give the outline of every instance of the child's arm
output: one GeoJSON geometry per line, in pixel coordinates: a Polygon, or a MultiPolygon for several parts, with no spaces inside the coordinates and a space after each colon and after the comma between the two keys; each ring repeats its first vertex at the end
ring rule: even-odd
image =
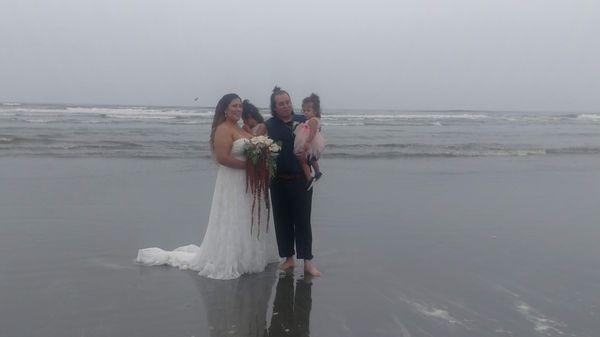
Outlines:
{"type": "Polygon", "coordinates": [[[263,123],[259,123],[256,128],[255,134],[252,136],[257,135],[255,136],[263,135],[267,135],[268,131],[265,124],[263,123]]]}
{"type": "Polygon", "coordinates": [[[315,136],[318,130],[318,121],[316,118],[312,118],[308,120],[307,123],[309,125],[310,131],[309,135],[306,141],[306,146],[311,143],[315,136]]]}

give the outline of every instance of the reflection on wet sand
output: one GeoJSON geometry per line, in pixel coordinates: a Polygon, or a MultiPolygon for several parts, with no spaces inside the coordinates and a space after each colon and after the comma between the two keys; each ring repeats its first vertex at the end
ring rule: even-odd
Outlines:
{"type": "Polygon", "coordinates": [[[287,336],[301,337],[310,336],[310,314],[312,302],[311,292],[312,282],[312,277],[307,275],[303,278],[297,280],[295,290],[294,287],[294,277],[292,273],[286,273],[281,276],[278,281],[275,298],[273,304],[273,314],[268,332],[268,337],[287,336]]]}
{"type": "Polygon", "coordinates": [[[277,278],[276,265],[270,265],[264,273],[245,275],[235,280],[215,280],[202,278],[196,283],[204,300],[207,313],[208,328],[211,336],[217,337],[228,336],[266,336],[266,314],[273,287],[277,278]]]}
{"type": "Polygon", "coordinates": [[[271,266],[263,273],[242,276],[238,279],[224,281],[201,278],[196,284],[203,297],[207,313],[208,329],[211,336],[246,336],[250,337],[305,336],[310,336],[309,324],[312,299],[311,296],[312,278],[302,277],[295,281],[293,273],[280,273],[276,266],[271,266]],[[272,302],[272,317],[267,316],[272,302]],[[274,285],[275,289],[274,300],[272,296],[274,285]]]}

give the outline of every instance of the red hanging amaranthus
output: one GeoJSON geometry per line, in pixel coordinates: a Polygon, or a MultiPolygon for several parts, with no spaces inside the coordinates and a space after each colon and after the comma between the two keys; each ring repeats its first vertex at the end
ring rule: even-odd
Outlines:
{"type": "Polygon", "coordinates": [[[253,137],[246,145],[245,152],[247,158],[246,163],[246,193],[252,193],[251,218],[251,235],[256,224],[257,228],[257,237],[260,238],[260,229],[262,209],[261,204],[264,203],[264,207],[267,211],[266,230],[268,233],[271,210],[269,196],[269,185],[271,177],[275,175],[275,159],[280,149],[279,145],[274,143],[272,140],[264,136],[253,137]]]}

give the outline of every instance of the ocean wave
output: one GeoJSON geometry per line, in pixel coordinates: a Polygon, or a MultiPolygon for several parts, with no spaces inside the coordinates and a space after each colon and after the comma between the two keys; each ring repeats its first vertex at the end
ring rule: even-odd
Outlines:
{"type": "MultiPolygon", "coordinates": [[[[139,144],[76,144],[55,146],[31,146],[7,147],[0,141],[0,156],[46,156],[69,157],[137,158],[143,157],[148,158],[171,158],[175,159],[196,158],[211,158],[211,152],[204,146],[189,147],[177,147],[157,149],[139,144]]],[[[400,151],[354,152],[326,152],[321,157],[325,159],[353,159],[366,160],[381,159],[458,158],[505,157],[521,157],[551,155],[575,155],[600,154],[600,149],[584,151],[573,151],[560,149],[550,150],[541,150],[514,150],[479,152],[443,151],[420,152],[400,151]]]]}
{"type": "Polygon", "coordinates": [[[69,107],[65,110],[69,113],[98,115],[108,118],[120,118],[143,119],[166,119],[183,118],[212,117],[215,113],[212,111],[208,111],[205,109],[200,109],[156,108],[134,107],[69,107]]]}
{"type": "Polygon", "coordinates": [[[325,121],[327,120],[344,119],[433,119],[437,120],[442,119],[482,119],[489,118],[489,116],[484,114],[403,114],[399,113],[397,114],[338,114],[324,115],[322,119],[325,121]]]}
{"type": "MultiPolygon", "coordinates": [[[[120,157],[132,156],[136,157],[141,153],[152,156],[185,158],[206,155],[210,156],[210,148],[207,143],[201,141],[191,135],[175,132],[169,135],[165,134],[158,139],[152,137],[152,133],[145,130],[123,129],[127,136],[121,135],[115,139],[116,134],[108,134],[100,131],[96,132],[88,130],[61,131],[56,133],[42,131],[43,134],[20,136],[10,133],[0,134],[0,150],[5,153],[9,152],[15,154],[21,153],[56,152],[72,152],[68,156],[112,156],[116,153],[120,157]]],[[[347,143],[331,141],[323,154],[323,158],[371,159],[432,158],[490,157],[519,157],[549,155],[600,155],[600,146],[548,146],[528,144],[482,143],[433,144],[412,142],[403,143],[381,138],[382,142],[367,142],[347,143]]]]}
{"type": "Polygon", "coordinates": [[[61,148],[68,150],[93,149],[101,149],[122,150],[133,149],[137,148],[141,148],[145,147],[144,145],[132,142],[122,141],[101,141],[97,143],[78,144],[66,145],[61,148]]]}
{"type": "Polygon", "coordinates": [[[91,119],[89,118],[81,119],[65,116],[54,118],[48,118],[14,117],[14,116],[7,119],[16,122],[38,124],[66,123],[73,124],[110,124],[154,122],[155,123],[179,125],[191,125],[210,124],[213,120],[191,119],[185,119],[169,116],[98,116],[98,119],[91,119]]]}
{"type": "Polygon", "coordinates": [[[8,102],[4,102],[6,103],[1,103],[2,106],[21,106],[21,103],[16,103],[8,102]]]}
{"type": "Polygon", "coordinates": [[[320,124],[326,127],[329,126],[363,126],[366,124],[363,122],[334,122],[330,120],[331,121],[324,121],[320,124]]]}
{"type": "Polygon", "coordinates": [[[193,109],[169,108],[120,107],[95,107],[49,106],[16,106],[4,108],[0,111],[0,115],[14,116],[15,115],[26,118],[48,118],[50,117],[62,119],[77,116],[81,117],[92,116],[102,118],[150,119],[173,119],[177,118],[181,119],[194,118],[208,118],[214,115],[214,111],[204,108],[193,109]]]}
{"type": "Polygon", "coordinates": [[[191,125],[208,124],[212,122],[213,121],[205,121],[205,122],[198,120],[187,120],[183,121],[178,121],[167,123],[169,124],[176,125],[180,124],[187,125],[191,125]]]}
{"type": "Polygon", "coordinates": [[[40,135],[33,137],[22,137],[10,135],[0,135],[0,145],[6,145],[25,144],[30,143],[28,144],[51,143],[57,141],[54,137],[50,135],[40,135]]]}
{"type": "Polygon", "coordinates": [[[66,112],[66,107],[58,107],[54,108],[50,107],[31,107],[15,106],[17,107],[3,108],[1,111],[4,113],[14,113],[26,115],[30,114],[34,115],[42,113],[43,114],[53,113],[62,115],[66,112]]]}
{"type": "Polygon", "coordinates": [[[391,159],[414,158],[452,158],[485,157],[515,157],[539,155],[543,155],[547,154],[545,150],[516,150],[514,151],[499,151],[477,152],[445,151],[433,152],[413,152],[391,151],[356,153],[339,152],[325,153],[321,156],[327,158],[350,159],[391,159]]]}
{"type": "Polygon", "coordinates": [[[77,151],[61,149],[41,149],[24,152],[11,152],[3,151],[0,147],[0,157],[37,157],[60,158],[95,158],[118,159],[200,159],[211,160],[213,156],[209,153],[189,153],[185,154],[173,152],[166,152],[162,153],[154,152],[111,151],[92,150],[84,151],[77,151]]]}
{"type": "MultiPolygon", "coordinates": [[[[491,125],[522,124],[530,125],[537,124],[544,125],[560,123],[579,123],[587,121],[600,122],[600,113],[580,113],[560,114],[548,112],[535,113],[531,112],[495,112],[489,111],[481,112],[465,110],[433,111],[403,111],[381,110],[377,111],[339,110],[333,110],[323,115],[322,120],[324,126],[338,127],[367,125],[372,126],[384,125],[397,126],[427,126],[438,127],[463,124],[468,125],[473,123],[491,125]]],[[[143,121],[171,124],[175,120],[182,121],[176,124],[187,124],[191,125],[210,123],[214,114],[214,109],[206,107],[154,107],[132,106],[74,106],[52,105],[5,105],[0,106],[0,117],[12,119],[27,123],[50,123],[71,121],[78,124],[108,123],[112,122],[117,123],[143,121]],[[106,120],[101,123],[97,120],[106,120]],[[184,122],[190,120],[194,122],[184,122]]],[[[262,110],[261,112],[265,118],[269,118],[269,111],[262,110]]]]}
{"type": "Polygon", "coordinates": [[[581,114],[576,116],[577,119],[585,120],[600,121],[600,114],[581,114]]]}
{"type": "Polygon", "coordinates": [[[24,122],[31,123],[54,123],[61,122],[61,120],[59,119],[47,119],[41,118],[18,118],[17,120],[24,122]]]}
{"type": "Polygon", "coordinates": [[[549,154],[600,154],[600,147],[592,147],[594,146],[588,147],[582,146],[580,147],[574,147],[556,148],[548,149],[545,151],[549,154]]]}
{"type": "Polygon", "coordinates": [[[130,119],[176,119],[177,117],[178,116],[164,115],[128,115],[122,114],[124,115],[116,114],[110,114],[108,115],[104,115],[104,116],[109,118],[130,119]]]}
{"type": "Polygon", "coordinates": [[[591,146],[552,148],[530,147],[511,147],[507,145],[497,144],[474,144],[474,143],[450,145],[406,144],[385,143],[383,144],[329,144],[326,151],[322,156],[326,158],[370,159],[383,158],[387,159],[404,158],[431,158],[435,157],[446,158],[475,157],[516,157],[549,155],[595,155],[600,154],[600,147],[591,146]]]}

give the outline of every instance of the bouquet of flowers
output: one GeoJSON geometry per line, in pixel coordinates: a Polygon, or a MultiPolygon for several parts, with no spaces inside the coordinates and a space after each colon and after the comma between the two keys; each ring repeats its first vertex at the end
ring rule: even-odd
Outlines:
{"type": "MultiPolygon", "coordinates": [[[[245,144],[244,151],[246,158],[246,193],[252,193],[251,234],[255,223],[255,218],[258,227],[260,226],[261,216],[261,210],[260,204],[263,200],[267,211],[266,229],[268,232],[268,225],[270,218],[269,185],[270,179],[275,175],[276,167],[276,158],[281,149],[280,145],[269,138],[265,136],[257,136],[252,138],[245,144]],[[255,215],[255,211],[258,207],[257,218],[255,215]]],[[[258,228],[258,237],[260,236],[260,228],[258,228]]]]}

